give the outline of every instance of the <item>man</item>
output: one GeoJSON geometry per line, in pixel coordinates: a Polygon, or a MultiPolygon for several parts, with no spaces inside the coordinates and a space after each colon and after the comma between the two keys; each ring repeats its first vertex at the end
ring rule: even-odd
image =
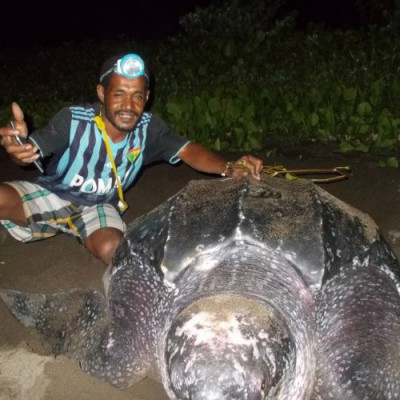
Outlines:
{"type": "MultiPolygon", "coordinates": [[[[141,57],[133,53],[122,56],[115,56],[105,62],[101,68],[97,92],[100,104],[67,107],[58,112],[45,128],[37,130],[30,135],[27,144],[17,144],[15,136],[29,137],[22,109],[16,103],[12,103],[13,120],[11,126],[0,128],[1,143],[16,163],[23,165],[40,162],[39,158],[46,159],[45,173],[37,178],[35,182],[16,181],[0,184],[0,221],[13,237],[24,242],[43,239],[63,231],[76,236],[94,256],[108,265],[124,234],[125,226],[121,216],[127,207],[123,194],[133,183],[142,166],[160,160],[175,163],[181,160],[194,169],[207,173],[238,177],[245,176],[247,172],[230,169],[224,158],[195,143],[182,138],[170,131],[160,119],[144,110],[149,97],[149,73],[141,57]]],[[[259,179],[263,161],[251,155],[246,155],[239,160],[247,166],[253,177],[259,179]]]]}

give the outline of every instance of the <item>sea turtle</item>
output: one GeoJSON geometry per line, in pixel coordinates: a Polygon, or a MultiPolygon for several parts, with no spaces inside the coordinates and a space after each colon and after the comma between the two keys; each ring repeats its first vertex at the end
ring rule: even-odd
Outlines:
{"type": "Polygon", "coordinates": [[[50,343],[55,354],[66,354],[78,360],[83,371],[123,389],[148,376],[161,380],[170,399],[212,400],[299,399],[392,399],[400,397],[400,328],[399,263],[375,224],[369,216],[339,200],[308,180],[289,180],[266,176],[259,182],[250,177],[242,180],[214,179],[192,181],[179,192],[157,208],[132,223],[105,276],[105,294],[95,290],[72,290],[51,295],[29,294],[6,290],[1,291],[1,296],[16,317],[27,326],[34,326],[50,343]]]}

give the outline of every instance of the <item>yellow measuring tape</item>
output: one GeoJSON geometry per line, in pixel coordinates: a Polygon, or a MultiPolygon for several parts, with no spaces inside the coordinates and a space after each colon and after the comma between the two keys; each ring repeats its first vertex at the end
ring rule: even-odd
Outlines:
{"type": "Polygon", "coordinates": [[[102,133],[106,148],[107,154],[111,164],[114,175],[115,175],[119,198],[118,207],[121,212],[124,212],[128,207],[128,205],[124,198],[124,196],[121,181],[118,175],[117,169],[115,163],[112,153],[110,145],[109,138],[107,134],[105,125],[101,115],[99,115],[94,117],[94,120],[98,128],[102,133]]]}

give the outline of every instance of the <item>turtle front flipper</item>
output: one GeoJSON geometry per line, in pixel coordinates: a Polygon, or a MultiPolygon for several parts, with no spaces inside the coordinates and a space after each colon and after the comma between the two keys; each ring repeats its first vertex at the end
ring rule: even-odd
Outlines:
{"type": "Polygon", "coordinates": [[[378,268],[374,266],[360,266],[346,269],[331,279],[321,290],[317,313],[317,331],[319,355],[318,360],[318,386],[316,399],[387,399],[396,398],[400,391],[400,347],[398,339],[400,335],[400,298],[397,286],[392,280],[393,276],[384,272],[384,267],[378,268]]]}
{"type": "Polygon", "coordinates": [[[119,388],[127,387],[147,376],[147,361],[141,359],[129,346],[129,333],[125,332],[112,317],[106,298],[99,292],[95,290],[87,290],[76,289],[49,295],[24,293],[11,290],[0,290],[0,296],[17,319],[26,326],[35,328],[44,338],[51,347],[55,355],[64,354],[80,362],[82,370],[119,388]]]}
{"type": "Polygon", "coordinates": [[[54,354],[66,354],[79,360],[83,358],[96,347],[98,340],[98,332],[104,330],[106,324],[107,309],[104,296],[100,292],[93,290],[76,290],[48,295],[26,293],[10,290],[0,291],[0,296],[17,319],[27,327],[34,327],[46,340],[50,344],[54,354]]]}

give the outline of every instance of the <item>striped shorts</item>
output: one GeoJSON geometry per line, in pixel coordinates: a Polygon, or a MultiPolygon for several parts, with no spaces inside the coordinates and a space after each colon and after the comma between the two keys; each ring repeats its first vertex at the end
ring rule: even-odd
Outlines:
{"type": "Polygon", "coordinates": [[[102,203],[91,206],[77,206],[60,198],[55,194],[37,184],[25,181],[4,182],[11,186],[19,193],[28,223],[27,227],[19,226],[8,220],[1,220],[0,222],[9,232],[16,239],[23,242],[29,242],[44,239],[55,235],[62,232],[74,235],[82,242],[92,233],[100,228],[111,227],[118,229],[125,233],[126,226],[118,212],[112,205],[102,203]]]}

